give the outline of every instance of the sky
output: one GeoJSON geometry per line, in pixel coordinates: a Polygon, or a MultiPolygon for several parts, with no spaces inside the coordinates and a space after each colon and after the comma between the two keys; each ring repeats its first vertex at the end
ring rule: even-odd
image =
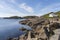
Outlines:
{"type": "Polygon", "coordinates": [[[0,0],[0,17],[4,17],[15,16],[34,16],[32,15],[40,16],[50,12],[53,12],[60,11],[60,0],[0,0]]]}

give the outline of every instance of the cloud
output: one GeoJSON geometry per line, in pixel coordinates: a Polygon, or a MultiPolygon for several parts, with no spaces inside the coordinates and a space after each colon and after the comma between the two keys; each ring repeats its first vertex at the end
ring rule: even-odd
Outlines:
{"type": "Polygon", "coordinates": [[[27,5],[25,4],[27,3],[23,3],[19,5],[19,7],[27,11],[28,12],[33,13],[34,12],[33,8],[27,5]]]}
{"type": "Polygon", "coordinates": [[[7,0],[8,2],[15,3],[16,0],[7,0]]]}
{"type": "Polygon", "coordinates": [[[16,0],[9,0],[14,3],[15,3],[16,0]]]}
{"type": "Polygon", "coordinates": [[[21,12],[10,7],[9,7],[5,9],[1,11],[0,10],[0,15],[1,13],[0,17],[6,17],[9,16],[7,17],[12,16],[23,16],[25,14],[21,12]]]}
{"type": "Polygon", "coordinates": [[[39,15],[41,15],[51,12],[59,11],[60,9],[60,3],[54,3],[56,4],[52,4],[43,8],[44,9],[40,9],[40,11],[39,15]]]}
{"type": "MultiPolygon", "coordinates": [[[[0,17],[4,17],[11,16],[23,16],[25,14],[23,13],[18,10],[14,8],[13,9],[14,5],[13,7],[11,6],[12,4],[11,5],[7,4],[5,1],[2,3],[0,3],[0,17]]],[[[1,0],[1,2],[2,2],[2,1],[1,0]]]]}
{"type": "Polygon", "coordinates": [[[4,8],[4,6],[2,5],[0,5],[0,9],[4,8]]]}

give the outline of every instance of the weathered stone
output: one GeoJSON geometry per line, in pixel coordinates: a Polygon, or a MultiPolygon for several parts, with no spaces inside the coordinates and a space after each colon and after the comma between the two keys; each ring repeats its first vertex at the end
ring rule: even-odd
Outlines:
{"type": "Polygon", "coordinates": [[[54,30],[55,35],[51,36],[50,39],[51,40],[60,40],[60,29],[55,29],[57,30],[54,30]]]}
{"type": "MultiPolygon", "coordinates": [[[[54,35],[58,36],[56,35],[58,32],[56,34],[54,30],[59,29],[60,28],[60,23],[59,22],[57,22],[57,20],[52,20],[52,19],[45,19],[45,18],[35,18],[35,19],[27,19],[19,22],[19,23],[21,23],[21,24],[30,26],[32,28],[32,30],[27,30],[27,29],[23,28],[20,29],[22,31],[26,32],[24,35],[22,35],[19,37],[19,40],[49,40],[49,39],[52,40],[53,37],[54,37],[54,35]],[[50,20],[52,20],[52,22],[50,20]],[[55,21],[55,22],[54,22],[55,21]],[[53,36],[53,37],[52,36],[53,36]],[[52,38],[51,37],[52,37],[52,38]]],[[[58,38],[56,39],[57,40],[58,38]]],[[[59,20],[58,20],[59,21],[59,20]]]]}

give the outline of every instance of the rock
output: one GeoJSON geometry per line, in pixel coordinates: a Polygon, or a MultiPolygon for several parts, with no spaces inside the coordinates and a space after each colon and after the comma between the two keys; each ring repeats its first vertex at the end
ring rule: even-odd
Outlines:
{"type": "Polygon", "coordinates": [[[59,29],[60,27],[60,23],[55,22],[49,25],[51,26],[48,28],[51,28],[51,30],[59,29]]]}
{"type": "Polygon", "coordinates": [[[25,31],[29,31],[25,28],[23,27],[18,30],[25,31]]]}
{"type": "Polygon", "coordinates": [[[18,22],[24,25],[27,25],[33,28],[34,29],[36,29],[36,26],[40,26],[44,24],[46,25],[50,23],[49,22],[48,20],[43,18],[44,19],[40,18],[42,19],[38,18],[35,20],[36,19],[31,19],[25,20],[18,22]]]}
{"type": "MultiPolygon", "coordinates": [[[[48,34],[47,36],[48,32],[46,29],[43,28],[46,27],[47,24],[49,24],[49,20],[42,18],[44,19],[38,19],[38,17],[35,21],[35,19],[30,19],[22,21],[20,22],[23,23],[24,26],[24,24],[29,26],[33,29],[32,32],[35,36],[35,38],[46,40],[48,38],[48,34]],[[47,21],[48,21],[48,22],[47,23],[47,21]],[[35,33],[36,33],[36,34],[35,35],[35,33]],[[38,36],[38,37],[37,38],[37,36],[38,36]]],[[[31,34],[31,36],[32,36],[32,35],[31,34]]]]}
{"type": "Polygon", "coordinates": [[[55,29],[57,30],[54,30],[55,35],[51,36],[50,39],[51,40],[60,40],[60,29],[55,29]]]}
{"type": "Polygon", "coordinates": [[[16,37],[18,38],[8,38],[8,40],[18,40],[20,38],[16,37]]]}
{"type": "MultiPolygon", "coordinates": [[[[50,20],[52,20],[52,19],[49,20],[49,19],[45,19],[45,18],[34,18],[34,19],[31,19],[30,18],[19,22],[20,23],[24,25],[27,25],[32,28],[32,30],[27,30],[27,29],[23,28],[20,29],[21,31],[25,32],[25,34],[20,36],[19,38],[20,40],[53,40],[53,39],[55,40],[54,38],[55,38],[55,36],[58,36],[56,37],[56,40],[60,38],[58,38],[59,36],[55,34],[58,34],[58,32],[60,33],[59,30],[58,31],[55,31],[55,30],[60,28],[60,23],[56,21],[56,22],[50,22],[50,20]],[[56,32],[57,32],[57,33],[56,32]]],[[[60,34],[59,35],[60,35],[60,34]]]]}
{"type": "Polygon", "coordinates": [[[26,40],[27,38],[25,35],[27,34],[24,34],[20,36],[19,39],[20,40],[26,40]]]}
{"type": "Polygon", "coordinates": [[[49,39],[52,40],[58,40],[59,39],[59,35],[54,35],[49,39]]]}
{"type": "Polygon", "coordinates": [[[24,20],[22,21],[18,22],[22,24],[25,25],[31,20],[24,20]]]}
{"type": "Polygon", "coordinates": [[[60,29],[57,29],[55,30],[54,31],[55,34],[60,35],[60,29]]]}

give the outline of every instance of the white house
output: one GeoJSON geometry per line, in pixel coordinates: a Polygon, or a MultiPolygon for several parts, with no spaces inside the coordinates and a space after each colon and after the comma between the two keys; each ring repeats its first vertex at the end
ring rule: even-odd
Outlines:
{"type": "Polygon", "coordinates": [[[50,16],[48,17],[58,17],[58,15],[54,13],[52,13],[48,15],[50,16]]]}

